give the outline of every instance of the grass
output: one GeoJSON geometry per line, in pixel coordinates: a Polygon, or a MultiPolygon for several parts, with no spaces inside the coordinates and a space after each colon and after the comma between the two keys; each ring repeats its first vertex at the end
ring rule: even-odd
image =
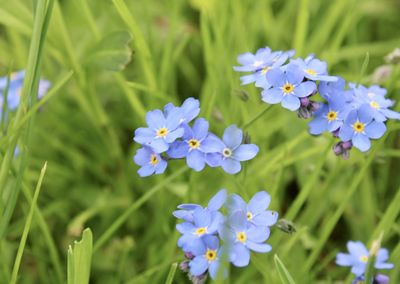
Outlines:
{"type": "MultiPolygon", "coordinates": [[[[371,84],[371,76],[375,68],[384,64],[384,56],[400,45],[398,3],[392,0],[284,1],[250,1],[181,0],[167,1],[23,0],[0,2],[0,73],[5,76],[12,70],[27,69],[20,109],[10,114],[0,136],[0,211],[0,284],[15,281],[14,263],[17,258],[17,283],[66,283],[68,246],[80,238],[87,226],[94,233],[90,283],[187,283],[185,276],[176,265],[184,257],[175,245],[178,237],[172,212],[179,203],[187,202],[203,204],[221,188],[249,197],[264,188],[272,195],[271,207],[296,225],[297,232],[290,235],[273,228],[269,242],[273,248],[272,253],[253,255],[250,267],[230,269],[230,283],[292,283],[332,283],[351,279],[348,269],[337,267],[334,263],[335,253],[345,250],[347,240],[360,240],[370,245],[383,232],[382,246],[390,250],[392,263],[400,263],[399,227],[400,165],[399,122],[388,123],[388,133],[373,145],[372,150],[364,155],[354,149],[348,162],[335,157],[330,150],[334,142],[329,136],[313,137],[307,134],[307,122],[278,106],[269,107],[260,103],[259,90],[251,86],[240,86],[239,75],[232,70],[238,54],[266,46],[279,50],[296,49],[301,57],[313,52],[329,64],[330,73],[340,75],[349,81],[371,84]],[[218,169],[207,168],[199,174],[187,169],[184,162],[171,163],[165,174],[141,179],[132,158],[138,146],[132,142],[134,128],[144,125],[147,110],[163,107],[167,102],[179,103],[191,96],[201,99],[201,117],[209,119],[212,131],[220,135],[229,124],[241,125],[261,150],[239,175],[231,176],[218,169]],[[43,101],[35,102],[37,81],[40,77],[51,80],[53,87],[43,101]],[[32,189],[46,160],[47,169],[37,204],[32,189]],[[17,158],[12,158],[16,143],[23,149],[17,158]],[[27,238],[22,251],[18,249],[22,237],[27,238]],[[243,101],[244,91],[249,98],[243,101]]],[[[400,102],[400,66],[394,66],[392,76],[381,84],[387,88],[392,99],[400,102]]],[[[388,271],[392,284],[400,281],[399,268],[388,271]]]]}

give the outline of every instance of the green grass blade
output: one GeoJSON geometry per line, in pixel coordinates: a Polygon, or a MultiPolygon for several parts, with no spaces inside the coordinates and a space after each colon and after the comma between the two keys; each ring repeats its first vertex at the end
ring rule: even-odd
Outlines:
{"type": "Polygon", "coordinates": [[[277,270],[282,283],[285,284],[295,284],[295,282],[287,269],[279,258],[277,254],[275,254],[274,257],[275,266],[277,270]]]}
{"type": "Polygon", "coordinates": [[[165,284],[172,284],[173,282],[174,276],[176,272],[178,264],[179,263],[174,263],[172,264],[167,277],[165,284]]]}
{"type": "Polygon", "coordinates": [[[23,232],[14,264],[14,265],[10,282],[11,284],[15,284],[17,282],[17,278],[19,269],[23,254],[26,242],[32,221],[40,191],[43,179],[46,172],[47,166],[47,162],[46,162],[43,167],[41,171],[37,185],[35,191],[33,199],[31,203],[30,208],[24,228],[23,232]]]}

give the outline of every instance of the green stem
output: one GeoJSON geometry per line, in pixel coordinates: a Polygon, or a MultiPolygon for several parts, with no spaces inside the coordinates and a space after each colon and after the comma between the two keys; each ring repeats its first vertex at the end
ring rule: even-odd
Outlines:
{"type": "Polygon", "coordinates": [[[157,184],[152,188],[148,191],[140,198],[128,208],[127,208],[123,214],[118,217],[116,221],[103,233],[97,241],[94,246],[93,252],[95,253],[100,247],[106,243],[109,239],[123,224],[135,210],[139,208],[155,194],[167,184],[188,170],[189,168],[185,166],[180,169],[160,183],[157,184]]]}
{"type": "Polygon", "coordinates": [[[249,121],[242,126],[241,128],[244,129],[248,128],[249,126],[255,122],[265,114],[269,110],[271,106],[269,105],[258,114],[249,121]]]}

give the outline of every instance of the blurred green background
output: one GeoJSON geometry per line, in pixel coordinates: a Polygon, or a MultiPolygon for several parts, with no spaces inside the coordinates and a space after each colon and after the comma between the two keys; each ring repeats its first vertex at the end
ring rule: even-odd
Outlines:
{"type": "MultiPolygon", "coordinates": [[[[349,270],[335,266],[334,257],[338,251],[344,251],[347,240],[359,240],[369,244],[384,230],[383,246],[391,251],[391,260],[397,267],[389,272],[393,284],[400,281],[399,213],[400,209],[400,126],[398,122],[388,123],[388,135],[373,144],[371,152],[363,154],[354,149],[348,162],[334,156],[330,149],[334,142],[330,136],[313,137],[307,134],[307,122],[278,106],[271,107],[262,117],[245,129],[260,149],[259,155],[237,176],[228,175],[220,169],[207,168],[199,173],[187,170],[184,161],[171,162],[164,175],[140,178],[132,158],[138,146],[132,142],[134,129],[144,125],[144,115],[149,110],[162,107],[169,102],[179,104],[187,97],[197,97],[201,103],[201,116],[209,119],[212,132],[220,135],[229,124],[244,125],[265,109],[256,87],[240,86],[239,74],[232,71],[238,54],[268,46],[275,50],[296,49],[296,56],[305,56],[311,53],[328,62],[330,73],[350,81],[371,84],[375,81],[388,89],[390,98],[400,101],[400,66],[389,64],[390,74],[384,78],[373,77],[375,69],[385,64],[384,56],[400,45],[400,2],[395,0],[338,0],[334,1],[288,0],[225,0],[173,0],[169,1],[145,0],[55,0],[41,64],[41,77],[52,81],[55,86],[63,80],[68,79],[57,92],[53,92],[36,114],[29,143],[20,145],[27,152],[28,166],[22,177],[27,188],[20,195],[10,223],[0,243],[0,283],[8,283],[14,260],[30,205],[28,192],[32,193],[45,160],[48,165],[38,202],[39,213],[34,214],[20,269],[18,283],[64,283],[66,279],[68,245],[80,238],[83,228],[91,227],[95,249],[92,259],[91,283],[164,283],[172,263],[182,260],[183,256],[175,245],[178,237],[172,212],[178,204],[185,202],[204,204],[222,187],[248,198],[261,189],[267,190],[272,196],[271,208],[296,224],[297,233],[289,235],[273,228],[269,242],[274,250],[267,254],[253,254],[249,267],[231,270],[228,283],[280,283],[272,255],[277,253],[297,283],[349,283],[349,270]]],[[[38,1],[2,0],[0,4],[0,72],[5,76],[10,68],[14,70],[26,68],[33,23],[33,4],[38,1]]],[[[172,283],[187,283],[186,275],[178,270],[172,283]]],[[[16,172],[9,174],[4,192],[12,190],[16,172]]],[[[0,143],[2,159],[8,143],[0,143]]]]}

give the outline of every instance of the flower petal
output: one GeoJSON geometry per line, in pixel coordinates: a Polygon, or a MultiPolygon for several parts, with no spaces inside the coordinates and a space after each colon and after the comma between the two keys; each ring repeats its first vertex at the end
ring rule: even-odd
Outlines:
{"type": "Polygon", "coordinates": [[[217,210],[218,210],[222,207],[225,202],[227,197],[227,193],[226,189],[222,189],[216,193],[210,200],[208,203],[208,209],[212,211],[217,210]]]}
{"type": "Polygon", "coordinates": [[[258,226],[271,226],[275,224],[277,222],[279,215],[277,212],[272,211],[268,210],[268,211],[263,212],[254,216],[251,222],[258,226]]]}
{"type": "Polygon", "coordinates": [[[270,88],[272,89],[267,89],[262,91],[262,100],[267,103],[270,104],[276,104],[281,102],[284,96],[282,90],[281,90],[278,88],[270,88]]]}
{"type": "Polygon", "coordinates": [[[312,94],[316,89],[317,88],[315,83],[310,81],[308,81],[303,83],[302,83],[298,86],[295,88],[294,92],[295,96],[300,97],[306,97],[312,94]]]}
{"type": "Polygon", "coordinates": [[[281,103],[282,107],[283,107],[292,111],[298,110],[300,106],[300,102],[299,98],[293,95],[289,94],[284,96],[281,103]]]}
{"type": "Polygon", "coordinates": [[[241,144],[243,137],[243,133],[241,129],[240,129],[235,125],[231,125],[225,129],[223,136],[223,141],[230,149],[234,149],[241,144]]]}
{"type": "Polygon", "coordinates": [[[360,133],[356,133],[353,137],[352,141],[354,146],[355,147],[361,151],[364,152],[369,150],[371,146],[371,143],[369,139],[366,135],[360,133]]]}
{"type": "Polygon", "coordinates": [[[139,128],[135,130],[134,141],[140,144],[143,144],[151,142],[155,137],[155,132],[153,131],[149,128],[139,128]]]}
{"type": "Polygon", "coordinates": [[[263,191],[259,191],[261,192],[257,192],[251,199],[248,204],[248,211],[249,211],[254,215],[266,210],[268,207],[270,203],[271,199],[270,195],[267,192],[263,191]]]}
{"type": "Polygon", "coordinates": [[[272,249],[271,245],[262,243],[256,243],[251,241],[247,241],[246,244],[246,245],[250,250],[261,253],[266,253],[272,250],[272,249]]]}
{"type": "Polygon", "coordinates": [[[250,241],[257,243],[261,243],[265,241],[269,238],[270,233],[270,229],[266,226],[251,226],[247,231],[247,240],[250,241]]]}
{"type": "Polygon", "coordinates": [[[149,111],[146,115],[146,122],[149,127],[150,128],[154,130],[157,129],[164,127],[166,127],[166,120],[162,111],[158,109],[155,110],[151,111],[149,111]]]}
{"type": "Polygon", "coordinates": [[[207,269],[208,267],[208,263],[206,259],[202,256],[198,256],[193,259],[193,260],[189,262],[190,272],[191,274],[195,276],[199,276],[203,274],[207,269]]]}
{"type": "Polygon", "coordinates": [[[255,157],[259,151],[259,149],[257,145],[253,144],[243,144],[236,148],[233,153],[233,158],[239,161],[246,161],[251,159],[255,157]]]}
{"type": "Polygon", "coordinates": [[[140,175],[138,176],[144,177],[152,175],[154,173],[155,169],[152,165],[146,165],[142,167],[136,172],[140,175]]]}
{"type": "Polygon", "coordinates": [[[230,174],[234,174],[238,173],[241,169],[241,165],[239,161],[229,158],[222,160],[221,165],[224,171],[230,174]]]}
{"type": "Polygon", "coordinates": [[[194,137],[195,138],[199,140],[203,140],[208,134],[209,124],[204,118],[198,118],[194,123],[192,129],[193,129],[194,137]]]}
{"type": "Polygon", "coordinates": [[[198,172],[199,171],[203,170],[205,166],[205,154],[197,150],[193,150],[188,152],[186,160],[188,166],[198,172]]]}
{"type": "Polygon", "coordinates": [[[374,139],[378,139],[382,137],[386,131],[387,130],[386,125],[382,122],[373,121],[365,127],[365,131],[368,137],[374,139]]]}
{"type": "Polygon", "coordinates": [[[250,252],[243,244],[239,243],[238,243],[234,245],[232,250],[233,252],[233,259],[231,259],[233,265],[239,267],[244,267],[248,265],[250,260],[250,252]]]}
{"type": "Polygon", "coordinates": [[[340,266],[352,266],[354,261],[354,259],[352,255],[343,253],[338,253],[336,256],[336,264],[340,266]]]}

